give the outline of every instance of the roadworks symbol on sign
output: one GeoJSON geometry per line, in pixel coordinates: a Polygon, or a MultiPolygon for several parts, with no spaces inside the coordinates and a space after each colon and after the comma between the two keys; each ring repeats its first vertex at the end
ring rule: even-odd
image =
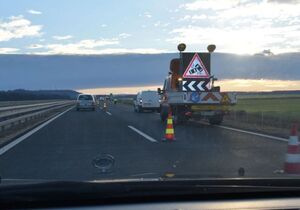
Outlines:
{"type": "Polygon", "coordinates": [[[209,76],[209,74],[207,70],[197,53],[193,56],[193,57],[190,63],[185,71],[183,75],[183,78],[208,78],[209,76]]]}

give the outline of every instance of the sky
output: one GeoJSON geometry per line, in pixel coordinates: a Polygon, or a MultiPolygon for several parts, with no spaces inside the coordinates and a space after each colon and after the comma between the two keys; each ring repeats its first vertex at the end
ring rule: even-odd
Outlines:
{"type": "MultiPolygon", "coordinates": [[[[247,91],[260,92],[262,91],[267,92],[277,90],[287,91],[294,90],[299,90],[300,85],[300,81],[290,80],[268,80],[263,79],[259,80],[247,79],[234,79],[228,80],[217,81],[214,86],[220,86],[222,91],[238,91],[249,92],[247,91]]],[[[98,88],[82,89],[78,89],[79,92],[91,94],[106,94],[110,93],[117,94],[121,93],[124,94],[134,94],[139,91],[146,90],[152,90],[154,91],[158,88],[162,88],[162,84],[158,85],[135,86],[125,87],[118,87],[98,88]]]]}
{"type": "Polygon", "coordinates": [[[0,53],[5,54],[11,53],[24,54],[89,54],[134,53],[150,53],[175,52],[178,43],[183,42],[187,44],[187,50],[194,51],[204,50],[208,44],[213,43],[217,45],[218,52],[229,52],[239,54],[254,54],[269,50],[273,53],[300,52],[300,0],[192,0],[188,1],[182,0],[146,1],[132,0],[127,1],[115,0],[106,1],[92,0],[83,1],[79,0],[10,0],[0,2],[0,53]]]}
{"type": "MultiPolygon", "coordinates": [[[[0,54],[65,55],[79,54],[84,55],[102,55],[135,53],[150,54],[169,53],[176,52],[177,44],[183,42],[187,44],[187,51],[205,51],[208,44],[215,44],[217,48],[216,52],[243,55],[261,55],[272,56],[284,53],[300,53],[300,0],[166,0],[162,1],[154,0],[143,1],[135,0],[122,1],[112,0],[108,1],[92,0],[83,1],[79,0],[10,0],[8,1],[0,1],[0,54]]],[[[226,86],[235,90],[243,89],[254,90],[258,87],[267,90],[281,89],[280,85],[285,83],[275,79],[267,80],[261,77],[260,80],[230,80],[223,81],[222,85],[226,86]]],[[[123,87],[124,91],[135,91],[139,88],[156,88],[157,84],[138,86],[134,81],[131,85],[123,87]]],[[[105,89],[92,86],[88,88],[79,90],[96,92],[110,91],[105,89]]],[[[291,81],[289,87],[293,86],[293,89],[300,89],[300,83],[291,81]]]]}

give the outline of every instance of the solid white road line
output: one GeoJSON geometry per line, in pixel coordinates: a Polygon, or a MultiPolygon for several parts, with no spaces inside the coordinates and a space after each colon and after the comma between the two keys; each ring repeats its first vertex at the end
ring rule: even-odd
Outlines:
{"type": "Polygon", "coordinates": [[[148,140],[152,142],[157,142],[157,140],[156,140],[150,136],[146,134],[141,131],[130,125],[128,125],[128,127],[142,136],[148,140]]]}
{"type": "Polygon", "coordinates": [[[61,116],[75,107],[75,106],[72,107],[59,114],[43,123],[32,130],[31,130],[15,140],[1,148],[0,149],[0,156],[2,155],[9,150],[27,138],[53,121],[61,116]]]}
{"type": "Polygon", "coordinates": [[[107,111],[106,113],[109,115],[113,115],[111,113],[107,111]]]}
{"type": "Polygon", "coordinates": [[[258,136],[267,138],[280,141],[288,142],[288,139],[283,138],[269,135],[267,135],[255,132],[247,131],[239,129],[228,127],[227,126],[215,125],[215,127],[217,127],[225,129],[234,131],[248,134],[258,136]]]}
{"type": "MultiPolygon", "coordinates": [[[[240,129],[229,127],[228,126],[214,125],[214,127],[218,127],[224,129],[230,130],[242,133],[244,133],[257,136],[263,137],[275,140],[281,141],[288,142],[288,139],[274,136],[270,135],[263,134],[255,132],[248,131],[240,129]]],[[[194,122],[205,125],[211,125],[208,123],[204,122],[194,121],[194,122]]]]}

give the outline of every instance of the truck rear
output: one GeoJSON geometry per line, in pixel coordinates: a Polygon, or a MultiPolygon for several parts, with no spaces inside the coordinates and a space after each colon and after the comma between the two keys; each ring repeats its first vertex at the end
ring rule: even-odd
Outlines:
{"type": "Polygon", "coordinates": [[[184,53],[185,48],[185,44],[179,44],[178,48],[180,52],[179,57],[171,60],[170,65],[170,70],[169,74],[165,80],[162,91],[159,87],[158,91],[161,96],[161,110],[160,115],[162,121],[165,121],[170,111],[172,112],[175,123],[181,123],[191,119],[200,119],[207,118],[210,124],[221,124],[223,120],[224,115],[228,113],[230,106],[235,105],[237,101],[235,93],[221,92],[219,87],[214,86],[214,81],[218,80],[211,74],[211,54],[215,48],[214,44],[208,46],[209,53],[203,52],[202,53],[194,52],[184,53]]]}

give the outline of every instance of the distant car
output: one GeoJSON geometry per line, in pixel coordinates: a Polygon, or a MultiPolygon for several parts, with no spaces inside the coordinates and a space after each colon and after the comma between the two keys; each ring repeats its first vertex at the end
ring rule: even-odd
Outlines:
{"type": "Polygon", "coordinates": [[[134,111],[137,112],[142,112],[145,110],[159,111],[160,109],[160,97],[157,92],[158,91],[140,91],[142,92],[138,92],[136,99],[134,101],[134,111]]]}
{"type": "Polygon", "coordinates": [[[92,96],[94,95],[86,94],[80,94],[77,99],[77,103],[76,110],[78,111],[83,109],[87,109],[95,111],[96,107],[96,102],[94,97],[92,96]]]}

